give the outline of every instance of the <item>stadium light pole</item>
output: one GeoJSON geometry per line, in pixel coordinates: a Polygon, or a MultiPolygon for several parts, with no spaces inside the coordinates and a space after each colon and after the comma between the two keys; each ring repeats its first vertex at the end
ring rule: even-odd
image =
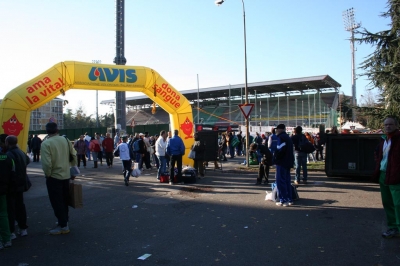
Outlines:
{"type": "Polygon", "coordinates": [[[350,44],[352,60],[351,62],[352,72],[352,102],[353,106],[352,111],[352,120],[356,121],[355,106],[357,106],[356,84],[355,62],[355,47],[354,43],[355,43],[354,31],[359,28],[361,27],[361,23],[356,23],[355,20],[355,13],[354,8],[346,9],[343,13],[343,18],[345,26],[345,30],[350,32],[351,34],[350,44]]]}
{"type": "MultiPolygon", "coordinates": [[[[243,24],[244,44],[244,54],[245,74],[245,104],[248,104],[248,91],[247,72],[247,57],[246,36],[246,25],[245,12],[245,8],[244,1],[242,0],[243,20],[243,24]]],[[[246,138],[245,149],[246,159],[246,163],[248,167],[249,165],[249,156],[247,150],[248,152],[249,146],[249,135],[250,137],[249,128],[249,117],[245,118],[246,138]]],[[[215,3],[218,7],[224,3],[224,0],[216,0],[215,3]]]]}

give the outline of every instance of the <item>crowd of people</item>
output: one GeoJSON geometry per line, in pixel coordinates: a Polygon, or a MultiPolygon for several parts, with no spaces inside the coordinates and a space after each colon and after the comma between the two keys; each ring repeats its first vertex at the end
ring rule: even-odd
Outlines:
{"type": "MultiPolygon", "coordinates": [[[[112,168],[114,156],[118,156],[123,164],[124,185],[128,186],[134,163],[139,170],[157,169],[157,180],[163,175],[170,175],[169,184],[182,184],[182,159],[185,154],[185,146],[176,129],[173,133],[162,130],[159,135],[150,136],[148,132],[121,136],[117,133],[113,139],[110,133],[104,135],[96,133],[91,137],[86,133],[72,144],[66,137],[58,135],[58,128],[56,123],[51,122],[46,125],[47,138],[43,142],[36,134],[28,139],[28,154],[32,154],[31,160],[27,154],[19,149],[17,137],[0,134],[0,165],[2,169],[0,175],[0,250],[12,246],[12,240],[18,236],[23,237],[28,235],[27,212],[25,207],[23,193],[29,189],[30,183],[27,173],[27,165],[31,162],[37,162],[41,160],[50,202],[57,220],[57,226],[48,233],[54,235],[70,233],[68,212],[70,180],[75,178],[70,171],[70,166],[87,167],[87,161],[93,161],[93,169],[103,165],[103,157],[108,168],[112,168]]],[[[255,137],[249,136],[249,151],[245,150],[246,137],[242,133],[226,132],[219,134],[217,157],[223,161],[244,155],[248,151],[249,165],[258,165],[257,185],[269,183],[269,173],[272,166],[276,168],[275,180],[278,193],[277,206],[289,206],[293,204],[290,170],[295,167],[294,185],[308,184],[307,162],[323,160],[324,140],[319,133],[313,134],[304,131],[299,125],[289,135],[284,124],[280,124],[265,134],[256,133],[255,137]],[[313,150],[305,150],[306,144],[313,146],[313,150]]],[[[381,235],[386,238],[400,235],[400,208],[398,204],[400,197],[400,179],[397,161],[398,153],[389,151],[397,151],[400,147],[399,123],[395,118],[389,117],[384,120],[386,134],[376,150],[376,169],[373,180],[380,183],[383,204],[387,215],[388,230],[381,235]]],[[[205,176],[205,143],[198,133],[194,133],[194,143],[190,149],[196,154],[192,157],[199,179],[205,176]]],[[[332,128],[327,134],[338,134],[336,128],[332,128]]],[[[215,167],[219,166],[215,160],[215,167]]]]}

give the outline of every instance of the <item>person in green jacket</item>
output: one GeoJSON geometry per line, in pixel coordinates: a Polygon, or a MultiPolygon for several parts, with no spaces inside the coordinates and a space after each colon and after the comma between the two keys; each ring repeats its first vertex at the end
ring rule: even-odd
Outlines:
{"type": "Polygon", "coordinates": [[[42,154],[42,166],[46,179],[46,184],[49,197],[54,213],[58,220],[57,227],[48,232],[53,235],[66,234],[70,232],[68,224],[69,182],[70,178],[76,178],[70,175],[70,166],[76,166],[77,162],[76,152],[72,146],[71,142],[66,137],[59,136],[58,132],[57,123],[51,122],[46,124],[46,131],[49,136],[42,144],[41,148],[42,154]]]}

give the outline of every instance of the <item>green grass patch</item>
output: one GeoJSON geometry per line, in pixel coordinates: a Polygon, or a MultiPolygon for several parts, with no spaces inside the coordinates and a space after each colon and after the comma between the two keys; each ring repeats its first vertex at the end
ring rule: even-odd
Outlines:
{"type": "Polygon", "coordinates": [[[317,161],[319,162],[312,162],[307,164],[307,169],[310,170],[325,170],[325,162],[317,161]]]}

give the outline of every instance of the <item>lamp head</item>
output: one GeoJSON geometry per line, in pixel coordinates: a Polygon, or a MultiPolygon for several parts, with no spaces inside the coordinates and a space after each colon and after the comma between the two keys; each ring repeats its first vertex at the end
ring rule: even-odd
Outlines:
{"type": "Polygon", "coordinates": [[[215,3],[218,7],[219,6],[224,3],[224,0],[216,0],[215,3]]]}

